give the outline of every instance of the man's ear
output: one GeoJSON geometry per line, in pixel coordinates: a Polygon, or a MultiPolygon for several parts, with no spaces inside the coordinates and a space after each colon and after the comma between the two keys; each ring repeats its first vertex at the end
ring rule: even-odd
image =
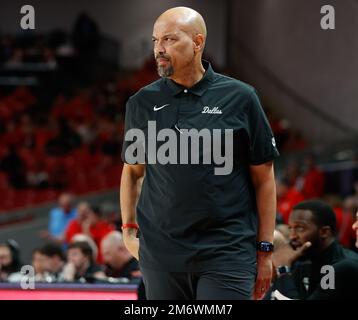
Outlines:
{"type": "Polygon", "coordinates": [[[205,39],[203,34],[196,34],[194,37],[193,41],[194,43],[194,51],[197,52],[203,51],[205,42],[205,39]]]}
{"type": "Polygon", "coordinates": [[[332,230],[330,226],[323,226],[322,228],[321,226],[319,233],[320,233],[320,237],[323,239],[325,239],[332,236],[333,234],[332,230]]]}

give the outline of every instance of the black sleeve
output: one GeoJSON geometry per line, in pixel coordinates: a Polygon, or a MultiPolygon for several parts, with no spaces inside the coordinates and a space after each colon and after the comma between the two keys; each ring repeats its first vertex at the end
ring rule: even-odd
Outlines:
{"type": "Polygon", "coordinates": [[[136,104],[129,99],[126,105],[125,120],[125,125],[123,141],[121,156],[123,162],[131,164],[145,163],[145,159],[142,161],[132,161],[128,155],[132,155],[136,156],[139,154],[144,154],[144,132],[141,138],[137,137],[137,134],[133,139],[132,135],[128,134],[128,131],[132,129],[137,129],[143,132],[141,129],[143,129],[139,124],[139,120],[138,118],[136,104]]]}
{"type": "Polygon", "coordinates": [[[339,300],[356,299],[356,293],[358,286],[358,260],[350,260],[346,259],[339,262],[333,265],[334,271],[334,277],[332,280],[334,287],[331,287],[323,289],[320,284],[317,288],[308,298],[308,300],[339,300]]]}
{"type": "Polygon", "coordinates": [[[290,274],[281,275],[281,276],[277,278],[274,284],[270,290],[270,292],[277,290],[282,294],[287,297],[291,299],[302,299],[302,298],[298,289],[295,282],[296,282],[295,279],[294,275],[290,273],[290,274]]]}
{"type": "Polygon", "coordinates": [[[247,126],[250,143],[249,155],[250,159],[250,164],[254,165],[258,165],[270,161],[279,156],[279,154],[273,134],[270,125],[261,105],[259,98],[255,91],[251,91],[250,98],[248,105],[248,109],[247,113],[248,117],[247,122],[247,126]]]}

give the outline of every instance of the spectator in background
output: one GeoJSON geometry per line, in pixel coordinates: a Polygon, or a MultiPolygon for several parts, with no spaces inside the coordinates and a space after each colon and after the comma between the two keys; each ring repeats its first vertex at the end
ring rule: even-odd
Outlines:
{"type": "Polygon", "coordinates": [[[355,234],[356,239],[355,244],[356,248],[358,248],[358,210],[356,213],[356,219],[352,227],[353,230],[355,234]]]}
{"type": "Polygon", "coordinates": [[[97,261],[98,254],[98,250],[97,246],[92,238],[87,235],[83,234],[77,234],[71,238],[71,243],[78,242],[85,242],[91,247],[93,255],[93,260],[96,261],[97,261]]]}
{"type": "Polygon", "coordinates": [[[124,277],[129,279],[132,281],[136,279],[139,285],[138,290],[138,300],[145,300],[146,298],[144,283],[142,277],[141,273],[139,269],[138,261],[131,255],[125,246],[123,241],[122,234],[118,231],[111,231],[102,241],[101,246],[101,250],[103,254],[103,258],[105,265],[105,273],[107,277],[120,278],[124,277]]]}
{"type": "Polygon", "coordinates": [[[286,179],[276,179],[277,204],[277,209],[279,214],[282,218],[284,223],[286,224],[288,223],[289,215],[295,205],[299,202],[305,200],[301,193],[297,190],[295,186],[290,184],[286,179]]]}
{"type": "Polygon", "coordinates": [[[64,279],[67,281],[83,281],[92,282],[98,279],[105,279],[105,275],[99,266],[95,264],[93,257],[93,252],[91,247],[88,243],[84,242],[74,242],[69,245],[67,253],[67,259],[68,261],[64,268],[64,279]]]}
{"type": "Polygon", "coordinates": [[[124,245],[121,233],[118,231],[112,231],[103,238],[101,245],[101,249],[103,256],[103,261],[106,267],[105,272],[108,277],[112,277],[117,278],[124,277],[129,279],[140,276],[138,262],[129,252],[124,245]]]}
{"type": "Polygon", "coordinates": [[[38,248],[33,250],[32,257],[32,265],[34,269],[35,275],[35,281],[44,281],[47,279],[48,275],[45,264],[45,259],[46,259],[41,249],[38,248]]]}
{"type": "Polygon", "coordinates": [[[358,208],[358,204],[357,200],[355,196],[349,196],[344,199],[343,204],[342,217],[341,226],[342,232],[344,232],[345,236],[344,241],[345,239],[345,245],[349,248],[353,248],[355,247],[354,242],[355,244],[355,235],[350,228],[351,226],[355,220],[355,213],[357,212],[358,208]]]}
{"type": "Polygon", "coordinates": [[[43,282],[47,281],[49,279],[49,275],[47,271],[45,269],[44,261],[45,257],[44,256],[39,248],[37,248],[33,250],[32,255],[32,260],[31,265],[33,268],[33,273],[29,272],[23,273],[19,271],[9,274],[8,279],[6,279],[10,282],[17,282],[34,280],[34,281],[43,282]],[[34,279],[33,277],[34,274],[34,279]]]}
{"type": "Polygon", "coordinates": [[[114,230],[114,226],[113,226],[101,218],[101,213],[99,209],[95,208],[91,208],[89,204],[85,202],[83,202],[78,205],[77,218],[70,222],[66,231],[66,239],[67,243],[70,243],[72,238],[77,234],[85,234],[93,239],[99,251],[98,253],[97,262],[101,264],[103,262],[102,258],[101,247],[101,242],[104,237],[110,232],[114,230]]]}
{"type": "Polygon", "coordinates": [[[62,247],[58,244],[54,242],[49,242],[42,246],[40,250],[44,258],[44,268],[50,275],[55,281],[61,281],[63,278],[63,274],[62,274],[64,266],[66,261],[65,256],[63,252],[62,247]]]}
{"type": "Polygon", "coordinates": [[[323,196],[324,190],[324,186],[325,180],[324,173],[318,169],[315,163],[313,155],[309,155],[305,157],[304,162],[303,186],[301,192],[305,199],[319,198],[323,196]]]}
{"type": "Polygon", "coordinates": [[[50,211],[49,218],[49,223],[48,232],[42,232],[41,235],[43,237],[57,242],[61,244],[64,243],[65,237],[65,232],[68,225],[70,221],[76,217],[76,209],[72,207],[72,203],[73,199],[71,195],[67,193],[64,193],[60,195],[58,202],[58,207],[54,208],[50,211]]]}
{"type": "Polygon", "coordinates": [[[7,281],[9,276],[14,273],[20,272],[21,266],[20,258],[19,256],[20,254],[18,245],[14,240],[10,240],[5,243],[0,244],[0,282],[3,281],[7,281]]]}
{"type": "Polygon", "coordinates": [[[273,262],[278,274],[278,277],[271,291],[277,290],[282,294],[292,299],[351,299],[356,296],[356,291],[358,284],[358,255],[351,251],[340,246],[336,238],[336,222],[335,215],[330,206],[323,202],[318,200],[309,200],[300,203],[294,207],[289,219],[290,235],[290,243],[279,247],[273,254],[273,262]],[[333,266],[335,273],[335,289],[325,290],[321,287],[321,280],[323,275],[321,271],[324,265],[329,265],[333,266]]]}

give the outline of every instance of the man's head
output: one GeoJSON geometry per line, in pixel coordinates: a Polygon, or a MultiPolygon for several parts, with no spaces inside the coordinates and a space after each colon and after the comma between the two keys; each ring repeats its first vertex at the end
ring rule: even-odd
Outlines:
{"type": "Polygon", "coordinates": [[[356,241],[355,245],[358,249],[358,210],[356,213],[356,220],[353,225],[352,227],[356,234],[356,241]]]}
{"type": "Polygon", "coordinates": [[[277,178],[275,179],[276,185],[276,192],[278,199],[282,198],[287,192],[289,190],[290,186],[288,179],[284,178],[277,178]]]}
{"type": "Polygon", "coordinates": [[[101,245],[103,259],[104,263],[108,265],[114,269],[118,269],[122,267],[124,263],[130,259],[130,254],[124,245],[121,233],[117,231],[112,231],[102,240],[101,245]]]}
{"type": "Polygon", "coordinates": [[[176,7],[168,10],[161,14],[157,19],[154,25],[153,30],[154,55],[156,60],[158,72],[161,77],[177,77],[182,75],[195,68],[195,66],[201,64],[201,59],[205,44],[207,32],[205,22],[202,16],[194,10],[186,7],[176,7]]]}
{"type": "Polygon", "coordinates": [[[82,202],[78,204],[77,209],[77,218],[80,223],[84,222],[86,220],[90,217],[91,211],[90,205],[86,202],[82,202]]]}
{"type": "Polygon", "coordinates": [[[308,201],[304,201],[295,206],[289,217],[290,243],[295,249],[301,246],[308,241],[313,245],[305,251],[305,257],[311,257],[321,252],[326,248],[334,241],[336,234],[336,219],[335,214],[331,207],[322,201],[318,200],[310,200],[308,201]]]}
{"type": "Polygon", "coordinates": [[[9,246],[5,244],[0,244],[0,270],[5,270],[12,265],[13,261],[12,254],[11,250],[9,246]]]}
{"type": "Polygon", "coordinates": [[[43,254],[44,258],[44,267],[46,271],[53,273],[57,273],[61,271],[63,267],[65,261],[65,257],[61,247],[59,244],[50,242],[44,245],[41,249],[41,253],[43,254]]]}
{"type": "Polygon", "coordinates": [[[71,211],[72,203],[72,197],[71,195],[67,193],[64,193],[60,195],[58,202],[60,208],[62,208],[65,213],[69,213],[71,211]]]}
{"type": "Polygon", "coordinates": [[[47,271],[45,267],[45,257],[41,251],[40,249],[35,249],[32,253],[32,265],[35,271],[35,274],[41,274],[47,271]]]}
{"type": "Polygon", "coordinates": [[[88,243],[84,242],[75,242],[70,244],[68,248],[67,255],[68,262],[73,263],[75,267],[77,272],[82,270],[89,266],[93,263],[93,254],[92,249],[88,243]]]}

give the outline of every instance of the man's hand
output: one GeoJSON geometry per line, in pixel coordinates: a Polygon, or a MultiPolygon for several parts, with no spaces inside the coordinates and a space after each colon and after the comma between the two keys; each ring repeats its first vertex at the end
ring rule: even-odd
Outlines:
{"type": "Polygon", "coordinates": [[[257,300],[261,300],[269,289],[271,284],[272,274],[272,253],[270,252],[258,252],[257,255],[257,275],[254,292],[253,297],[253,299],[257,300]]]}
{"type": "Polygon", "coordinates": [[[63,276],[65,281],[73,281],[76,273],[76,269],[75,265],[71,262],[69,262],[64,266],[63,271],[63,276]]]}
{"type": "Polygon", "coordinates": [[[123,231],[123,240],[125,245],[127,249],[132,255],[134,257],[138,260],[139,260],[139,240],[136,236],[136,229],[126,228],[124,228],[123,231]]]}
{"type": "Polygon", "coordinates": [[[305,250],[311,246],[311,242],[306,242],[300,247],[296,249],[296,250],[292,248],[290,244],[286,244],[282,245],[275,250],[273,254],[273,263],[276,268],[280,266],[290,266],[299,258],[304,254],[305,250]]]}

